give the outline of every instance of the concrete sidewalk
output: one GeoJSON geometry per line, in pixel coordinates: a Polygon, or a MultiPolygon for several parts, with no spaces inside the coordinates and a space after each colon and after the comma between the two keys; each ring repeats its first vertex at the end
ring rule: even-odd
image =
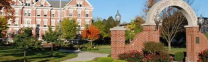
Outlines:
{"type": "Polygon", "coordinates": [[[64,61],[61,62],[70,62],[83,61],[83,62],[86,61],[92,60],[97,57],[107,57],[109,55],[107,54],[98,53],[86,52],[82,52],[78,53],[78,55],[76,58],[68,59],[64,61]]]}

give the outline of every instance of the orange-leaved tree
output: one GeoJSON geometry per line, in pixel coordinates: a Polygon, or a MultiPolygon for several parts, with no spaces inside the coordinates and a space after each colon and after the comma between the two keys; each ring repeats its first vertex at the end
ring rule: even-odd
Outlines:
{"type": "Polygon", "coordinates": [[[98,28],[96,26],[92,25],[89,26],[89,27],[82,31],[82,38],[90,40],[91,44],[92,47],[92,42],[98,39],[99,39],[100,35],[99,37],[100,32],[98,28]]]}
{"type": "MultiPolygon", "coordinates": [[[[15,18],[14,13],[15,12],[14,8],[11,7],[11,4],[15,3],[11,0],[1,0],[0,3],[0,10],[3,10],[5,12],[5,16],[7,19],[11,19],[9,18],[14,19],[15,18]]],[[[14,23],[14,20],[13,21],[14,23]]]]}

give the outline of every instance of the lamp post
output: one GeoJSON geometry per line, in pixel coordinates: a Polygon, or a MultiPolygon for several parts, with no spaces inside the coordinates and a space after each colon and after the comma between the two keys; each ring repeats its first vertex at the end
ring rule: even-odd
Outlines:
{"type": "Polygon", "coordinates": [[[202,33],[202,29],[204,24],[204,20],[201,14],[200,17],[198,21],[199,28],[199,32],[200,30],[202,33]]]}
{"type": "Polygon", "coordinates": [[[115,16],[116,23],[118,23],[117,27],[118,26],[119,26],[121,18],[121,16],[119,12],[119,10],[117,10],[117,14],[115,16]]]}
{"type": "Polygon", "coordinates": [[[60,4],[59,13],[59,32],[61,32],[61,7],[62,1],[60,0],[60,4]]]}
{"type": "MultiPolygon", "coordinates": [[[[79,25],[77,30],[78,32],[78,34],[77,45],[79,45],[79,42],[81,38],[81,33],[80,32],[81,30],[79,25]]],[[[78,46],[78,51],[80,51],[80,46],[78,46]]]]}
{"type": "Polygon", "coordinates": [[[159,15],[159,14],[158,12],[154,20],[154,21],[156,25],[155,30],[158,30],[159,26],[159,25],[162,20],[159,15]]]}
{"type": "Polygon", "coordinates": [[[39,23],[36,27],[36,39],[39,39],[39,29],[40,31],[39,27],[39,23]]]}

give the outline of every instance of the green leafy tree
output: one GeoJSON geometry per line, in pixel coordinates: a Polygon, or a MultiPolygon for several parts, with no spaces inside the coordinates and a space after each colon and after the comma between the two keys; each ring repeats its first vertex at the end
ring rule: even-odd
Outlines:
{"type": "Polygon", "coordinates": [[[32,28],[23,28],[23,29],[22,33],[19,34],[15,36],[14,41],[15,47],[19,49],[23,49],[24,53],[24,59],[26,55],[26,51],[30,48],[28,47],[38,48],[40,46],[41,42],[32,37],[32,28]]]}
{"type": "Polygon", "coordinates": [[[128,30],[126,30],[126,35],[125,35],[127,40],[131,41],[132,39],[133,41],[134,36],[140,32],[142,32],[143,29],[142,28],[141,24],[145,23],[144,22],[143,18],[139,16],[137,17],[132,21],[131,21],[130,25],[127,25],[128,30]]]}
{"type": "Polygon", "coordinates": [[[102,39],[108,36],[106,35],[107,33],[105,32],[105,26],[103,21],[101,19],[97,19],[96,21],[95,20],[93,24],[94,24],[94,26],[96,26],[100,30],[100,37],[102,39]],[[102,37],[102,38],[101,37],[102,37]]]}
{"type": "Polygon", "coordinates": [[[77,25],[73,19],[72,20],[66,19],[65,18],[62,22],[62,26],[63,30],[62,28],[62,34],[63,38],[68,39],[74,39],[76,36],[77,30],[76,26],[77,28],[77,25]]]}
{"type": "MultiPolygon", "coordinates": [[[[7,25],[7,19],[5,17],[1,17],[0,15],[0,33],[2,33],[2,31],[8,28],[7,25]]],[[[0,38],[4,37],[3,36],[3,34],[0,34],[0,38]]]]}
{"type": "Polygon", "coordinates": [[[51,43],[52,44],[51,47],[51,56],[53,56],[53,44],[56,43],[57,39],[58,40],[60,33],[59,34],[58,29],[55,29],[54,32],[50,26],[48,30],[49,31],[47,31],[43,37],[43,38],[47,43],[51,43]]]}

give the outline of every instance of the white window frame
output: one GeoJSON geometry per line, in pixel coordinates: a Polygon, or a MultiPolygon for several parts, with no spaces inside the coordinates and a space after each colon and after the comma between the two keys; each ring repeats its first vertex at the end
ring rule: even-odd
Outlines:
{"type": "Polygon", "coordinates": [[[9,19],[8,22],[9,27],[11,24],[11,20],[13,19],[9,19]]]}
{"type": "Polygon", "coordinates": [[[81,26],[81,22],[82,20],[81,19],[77,19],[77,22],[78,26],[82,27],[81,26]]]}
{"type": "Polygon", "coordinates": [[[44,10],[44,17],[47,17],[48,14],[48,10],[44,10]],[[46,15],[46,16],[45,16],[46,15]]]}
{"type": "Polygon", "coordinates": [[[50,16],[55,17],[55,10],[52,10],[52,15],[50,16]]]}
{"type": "Polygon", "coordinates": [[[19,9],[15,9],[15,14],[16,16],[19,15],[19,9]]]}
{"type": "Polygon", "coordinates": [[[37,15],[35,16],[41,16],[41,9],[37,9],[36,13],[37,11],[37,15]]]}
{"type": "Polygon", "coordinates": [[[69,10],[69,16],[72,17],[73,15],[73,10],[69,10]]]}
{"type": "Polygon", "coordinates": [[[41,19],[36,19],[36,24],[39,24],[40,26],[41,19]]]}
{"type": "Polygon", "coordinates": [[[51,19],[51,26],[54,27],[55,27],[55,19],[51,19]]]}
{"type": "Polygon", "coordinates": [[[15,26],[18,26],[19,22],[19,18],[16,18],[15,21],[15,26]]]}
{"type": "Polygon", "coordinates": [[[28,12],[28,14],[26,15],[31,16],[31,10],[32,9],[28,10],[27,14],[28,12]]]}
{"type": "Polygon", "coordinates": [[[47,25],[48,19],[43,19],[44,25],[44,27],[47,27],[48,23],[47,25]]]}
{"type": "Polygon", "coordinates": [[[81,17],[82,17],[81,12],[81,10],[78,10],[78,15],[76,16],[81,17]]]}
{"type": "Polygon", "coordinates": [[[29,9],[25,9],[24,12],[24,16],[29,16],[27,14],[28,10],[29,9]]]}
{"type": "Polygon", "coordinates": [[[86,24],[90,25],[90,20],[89,19],[85,19],[85,24],[88,25],[86,24]]]}
{"type": "Polygon", "coordinates": [[[88,17],[89,17],[89,10],[84,11],[86,12],[85,17],[88,17]],[[87,15],[88,15],[88,16],[87,16],[87,15]]]}

